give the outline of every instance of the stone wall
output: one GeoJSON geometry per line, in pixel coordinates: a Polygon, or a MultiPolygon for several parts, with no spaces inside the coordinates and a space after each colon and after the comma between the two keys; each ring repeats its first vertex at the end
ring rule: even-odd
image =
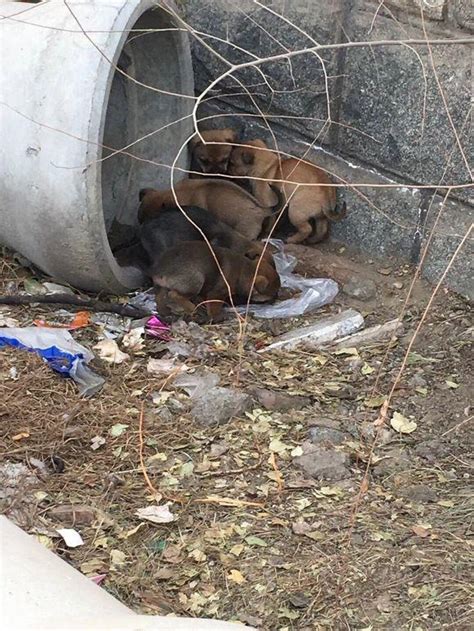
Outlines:
{"type": "MultiPolygon", "coordinates": [[[[257,112],[265,112],[282,148],[301,156],[313,142],[315,146],[308,155],[349,182],[399,183],[396,189],[364,188],[343,191],[350,212],[346,220],[333,228],[333,237],[364,249],[372,255],[396,255],[415,264],[419,259],[421,248],[444,197],[435,193],[435,184],[463,184],[472,181],[466,162],[472,165],[474,147],[470,111],[472,95],[473,48],[470,44],[432,45],[433,59],[452,122],[448,118],[426,46],[379,46],[333,49],[322,52],[328,83],[332,125],[324,125],[328,108],[323,67],[316,55],[308,53],[262,66],[266,79],[255,69],[246,69],[221,81],[198,113],[202,117],[219,114],[202,127],[232,125],[238,127],[244,137],[271,136],[257,112]],[[252,87],[252,98],[242,93],[240,82],[252,87]],[[465,157],[457,147],[453,124],[457,131],[465,157]],[[428,185],[434,188],[409,188],[405,185],[428,185]]],[[[265,0],[261,8],[250,0],[185,0],[181,3],[186,21],[197,31],[211,35],[194,37],[193,56],[197,94],[230,67],[204,44],[211,46],[232,64],[250,60],[252,54],[262,57],[319,44],[374,40],[424,39],[423,24],[430,39],[469,39],[474,31],[474,6],[471,0],[387,0],[382,4],[377,0],[265,0]],[[275,15],[271,9],[291,21],[295,27],[275,15]]],[[[453,190],[443,211],[423,271],[426,277],[436,282],[473,219],[473,189],[453,190]]],[[[454,290],[474,297],[472,260],[474,235],[461,252],[446,281],[454,290]]]]}

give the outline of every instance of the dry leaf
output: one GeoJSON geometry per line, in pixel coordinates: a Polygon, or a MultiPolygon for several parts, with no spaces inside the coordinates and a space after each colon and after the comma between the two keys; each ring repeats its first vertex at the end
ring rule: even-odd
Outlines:
{"type": "Polygon", "coordinates": [[[428,537],[430,535],[431,525],[427,524],[422,525],[421,523],[420,525],[416,525],[412,527],[412,531],[418,536],[424,538],[428,537]]]}
{"type": "Polygon", "coordinates": [[[366,407],[373,408],[378,408],[382,406],[385,403],[386,399],[385,395],[381,395],[379,396],[370,398],[365,400],[364,403],[366,407]]]}
{"type": "Polygon", "coordinates": [[[110,428],[109,433],[111,436],[116,437],[122,435],[129,426],[130,425],[119,423],[117,423],[110,428]]]}
{"type": "Polygon", "coordinates": [[[411,421],[398,412],[394,412],[392,418],[390,422],[392,428],[396,431],[405,434],[409,434],[415,431],[418,425],[413,421],[411,421]]]}
{"type": "Polygon", "coordinates": [[[243,584],[246,580],[245,578],[239,570],[233,569],[231,569],[227,579],[238,584],[243,584]]]}
{"type": "Polygon", "coordinates": [[[366,362],[365,362],[361,369],[361,373],[364,375],[369,375],[371,374],[376,370],[366,362]]]}
{"type": "Polygon", "coordinates": [[[198,562],[203,562],[207,559],[207,555],[202,551],[199,549],[193,549],[188,555],[188,557],[193,559],[198,562]]]}
{"type": "Polygon", "coordinates": [[[267,547],[267,542],[260,538],[256,536],[251,535],[246,537],[245,536],[245,540],[248,545],[252,546],[267,547]]]}
{"type": "Polygon", "coordinates": [[[121,351],[118,346],[115,340],[110,339],[100,340],[93,348],[97,350],[100,358],[109,363],[114,364],[119,364],[128,359],[129,359],[129,355],[121,351]]]}
{"type": "Polygon", "coordinates": [[[231,548],[229,552],[233,555],[237,557],[239,557],[245,548],[244,545],[240,544],[236,544],[231,548]]]}
{"type": "Polygon", "coordinates": [[[160,524],[173,522],[176,518],[174,514],[170,512],[169,506],[167,504],[159,506],[150,506],[138,509],[134,514],[141,519],[155,523],[160,524]]]}
{"type": "Polygon", "coordinates": [[[99,558],[91,558],[84,562],[79,566],[82,573],[86,575],[91,576],[96,575],[99,570],[104,567],[104,561],[99,558]]]}
{"type": "Polygon", "coordinates": [[[301,446],[296,446],[291,452],[291,456],[294,457],[298,457],[303,455],[303,450],[301,446]]]}
{"type": "Polygon", "coordinates": [[[126,554],[123,552],[117,549],[113,549],[110,553],[111,565],[111,569],[113,569],[124,566],[125,564],[126,554]]]}
{"type": "Polygon", "coordinates": [[[16,441],[20,440],[24,438],[28,438],[30,436],[29,432],[25,431],[24,431],[17,434],[12,437],[12,440],[16,441]]]}
{"type": "Polygon", "coordinates": [[[459,384],[451,380],[446,380],[445,382],[448,387],[452,389],[457,389],[459,386],[459,384]]]}

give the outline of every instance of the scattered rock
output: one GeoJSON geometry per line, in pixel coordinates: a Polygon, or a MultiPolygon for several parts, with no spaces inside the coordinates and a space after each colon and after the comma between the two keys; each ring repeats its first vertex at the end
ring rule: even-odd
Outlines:
{"type": "Polygon", "coordinates": [[[422,484],[418,484],[416,485],[412,485],[400,488],[399,492],[401,496],[405,498],[421,504],[428,503],[433,503],[438,501],[438,496],[435,490],[428,485],[422,484]]]}
{"type": "Polygon", "coordinates": [[[85,525],[91,525],[96,520],[97,510],[93,507],[81,505],[64,504],[66,505],[60,505],[53,508],[48,511],[48,515],[69,527],[85,525]]]}
{"type": "Polygon", "coordinates": [[[384,454],[384,458],[374,467],[374,475],[382,476],[390,475],[394,473],[410,469],[412,466],[412,462],[407,452],[403,448],[397,447],[384,454]]]}
{"type": "Polygon", "coordinates": [[[343,292],[348,296],[363,301],[369,300],[375,296],[376,292],[376,285],[371,279],[367,279],[356,277],[352,277],[348,282],[343,285],[343,292]]]}
{"type": "Polygon", "coordinates": [[[210,458],[218,458],[223,455],[227,452],[229,448],[229,444],[224,441],[220,442],[212,443],[209,455],[210,458]]]}
{"type": "Polygon", "coordinates": [[[403,283],[399,281],[397,281],[393,283],[393,286],[394,288],[399,290],[403,288],[403,283]]]}
{"type": "Polygon", "coordinates": [[[376,271],[380,274],[386,276],[390,275],[392,272],[393,271],[391,267],[387,267],[385,268],[380,268],[376,271]]]}
{"type": "Polygon", "coordinates": [[[292,606],[296,608],[305,608],[311,603],[311,599],[308,595],[301,591],[297,591],[289,595],[289,601],[292,606]]]}
{"type": "Polygon", "coordinates": [[[38,483],[38,479],[23,463],[4,462],[0,467],[0,499],[14,496],[21,490],[22,495],[32,486],[38,483]]]}
{"type": "Polygon", "coordinates": [[[283,412],[293,409],[301,409],[310,405],[310,398],[305,396],[293,395],[258,387],[254,387],[250,389],[250,393],[254,396],[263,407],[269,410],[273,410],[283,412]]]}
{"type": "Polygon", "coordinates": [[[191,411],[193,418],[202,425],[206,426],[223,424],[231,420],[233,417],[241,415],[251,407],[252,403],[252,398],[247,394],[234,389],[215,386],[197,399],[191,411]]]}
{"type": "Polygon", "coordinates": [[[305,441],[302,445],[303,455],[293,458],[294,463],[304,471],[306,475],[319,479],[339,480],[347,477],[350,473],[348,468],[349,460],[349,456],[343,452],[316,447],[309,441],[305,441]]]}
{"type": "Polygon", "coordinates": [[[335,429],[332,427],[318,425],[310,428],[308,433],[311,443],[319,445],[339,445],[352,438],[351,436],[345,432],[339,429],[335,429]]]}
{"type": "Polygon", "coordinates": [[[377,429],[372,422],[364,421],[361,425],[359,431],[362,438],[371,443],[374,439],[376,434],[377,433],[377,445],[386,445],[393,440],[393,433],[389,429],[384,427],[380,427],[377,432],[377,429]]]}
{"type": "Polygon", "coordinates": [[[416,446],[414,450],[416,455],[426,460],[430,463],[432,463],[436,461],[440,458],[446,455],[449,450],[449,447],[442,440],[438,439],[433,439],[431,440],[423,441],[416,446]]]}
{"type": "Polygon", "coordinates": [[[415,373],[410,379],[407,383],[412,387],[426,387],[427,383],[425,379],[419,373],[415,373]]]}

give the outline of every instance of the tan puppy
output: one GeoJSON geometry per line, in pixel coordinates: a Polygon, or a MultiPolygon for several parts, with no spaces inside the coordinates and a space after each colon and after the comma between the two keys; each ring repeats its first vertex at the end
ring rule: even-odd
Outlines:
{"type": "Polygon", "coordinates": [[[300,186],[278,182],[278,180],[287,180],[304,184],[331,183],[326,173],[316,166],[293,158],[281,160],[281,167],[277,154],[268,150],[267,144],[260,140],[244,142],[251,147],[234,147],[230,156],[228,171],[230,175],[246,176],[250,178],[264,178],[270,181],[250,180],[255,197],[263,205],[271,205],[276,203],[276,195],[270,185],[274,186],[282,193],[284,201],[288,206],[288,217],[297,232],[286,240],[291,243],[300,243],[312,236],[313,229],[310,220],[315,219],[315,230],[311,242],[321,241],[327,234],[329,229],[329,221],[340,221],[346,214],[345,203],[338,213],[336,206],[336,187],[300,186]]]}
{"type": "Polygon", "coordinates": [[[231,144],[205,144],[206,143],[231,143],[235,142],[237,135],[235,131],[230,128],[202,131],[200,133],[204,141],[204,143],[198,135],[194,136],[191,140],[192,155],[196,165],[204,174],[226,174],[228,163],[232,148],[231,144]]]}
{"type": "MultiPolygon", "coordinates": [[[[180,206],[197,206],[205,209],[211,213],[218,219],[252,241],[257,239],[262,229],[263,220],[272,215],[272,208],[261,206],[255,197],[234,183],[225,181],[203,178],[201,179],[183,180],[175,185],[175,192],[180,206]]],[[[138,213],[138,222],[142,223],[158,214],[162,208],[177,205],[172,190],[161,191],[154,189],[143,189],[140,194],[141,203],[138,213]]]]}
{"type": "Polygon", "coordinates": [[[166,251],[151,267],[150,274],[157,292],[156,296],[159,313],[165,315],[168,310],[175,313],[180,311],[193,316],[197,305],[207,300],[206,307],[209,318],[215,321],[220,317],[224,302],[229,304],[229,291],[237,304],[246,303],[250,295],[253,302],[267,302],[275,299],[280,288],[279,276],[273,267],[265,261],[261,261],[257,268],[257,261],[252,261],[242,255],[225,248],[213,247],[213,251],[225,276],[226,283],[207,244],[201,241],[190,241],[181,243],[166,251]]]}

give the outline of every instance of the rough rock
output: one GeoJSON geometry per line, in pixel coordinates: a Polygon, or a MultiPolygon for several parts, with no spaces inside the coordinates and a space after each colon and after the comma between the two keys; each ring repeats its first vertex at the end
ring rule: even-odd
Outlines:
{"type": "Polygon", "coordinates": [[[349,462],[349,456],[342,452],[331,449],[325,449],[320,447],[316,447],[309,441],[305,441],[302,445],[303,455],[293,458],[294,463],[304,471],[306,475],[322,480],[340,480],[346,478],[350,473],[348,468],[349,462]]]}
{"type": "Polygon", "coordinates": [[[415,454],[420,457],[429,462],[429,463],[433,463],[444,456],[445,456],[449,449],[448,445],[440,439],[433,439],[425,441],[419,443],[414,449],[415,454]]]}
{"type": "Polygon", "coordinates": [[[408,470],[412,468],[412,461],[407,453],[403,448],[397,447],[384,454],[384,458],[379,462],[376,465],[373,470],[374,475],[383,477],[394,473],[408,470]]]}
{"type": "Polygon", "coordinates": [[[258,387],[252,387],[249,391],[263,407],[269,410],[273,410],[283,412],[293,409],[301,409],[310,405],[310,398],[305,396],[293,395],[258,387]]]}
{"type": "Polygon", "coordinates": [[[335,428],[322,425],[318,425],[316,426],[310,427],[308,434],[310,442],[317,445],[339,445],[352,438],[351,436],[345,432],[335,428]]]}
{"type": "Polygon", "coordinates": [[[363,301],[369,300],[375,296],[376,292],[376,286],[373,280],[366,278],[356,277],[352,277],[348,282],[343,285],[343,292],[348,296],[363,301]]]}
{"type": "Polygon", "coordinates": [[[252,403],[252,398],[247,394],[231,388],[215,386],[198,398],[192,408],[191,413],[194,419],[202,425],[207,426],[224,424],[232,419],[233,417],[241,415],[251,407],[252,403]]]}
{"type": "Polygon", "coordinates": [[[438,496],[435,490],[428,485],[422,484],[418,484],[416,485],[410,485],[399,489],[399,494],[405,498],[421,504],[428,503],[436,502],[438,500],[438,496]]]}
{"type": "MultiPolygon", "coordinates": [[[[360,434],[362,438],[371,443],[374,440],[377,428],[372,424],[374,423],[368,421],[364,421],[361,425],[359,429],[360,434]]],[[[392,441],[394,437],[394,433],[387,428],[381,426],[377,434],[377,445],[385,445],[392,441]]]]}

